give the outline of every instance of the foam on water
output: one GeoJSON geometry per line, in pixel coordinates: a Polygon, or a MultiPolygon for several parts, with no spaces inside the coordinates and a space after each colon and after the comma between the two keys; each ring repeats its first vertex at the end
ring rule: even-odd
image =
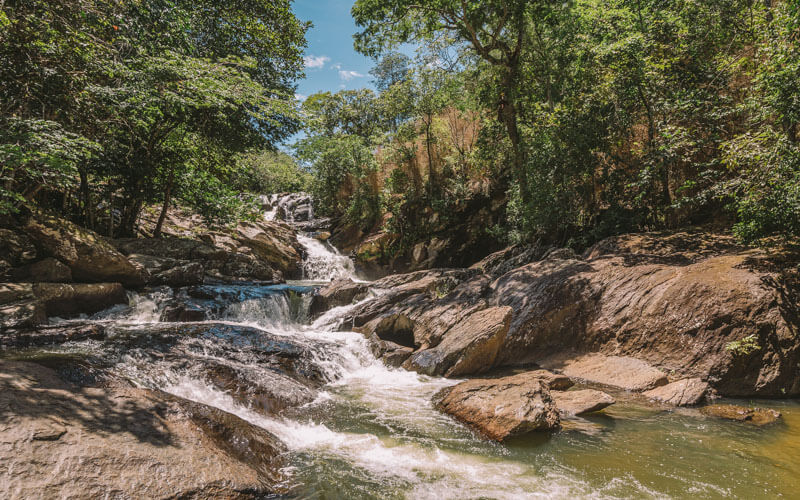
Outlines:
{"type": "Polygon", "coordinates": [[[302,234],[298,234],[298,241],[304,248],[306,252],[306,257],[303,263],[303,278],[307,280],[316,281],[329,281],[335,279],[348,279],[357,280],[353,261],[348,257],[340,254],[332,245],[302,234]]]}

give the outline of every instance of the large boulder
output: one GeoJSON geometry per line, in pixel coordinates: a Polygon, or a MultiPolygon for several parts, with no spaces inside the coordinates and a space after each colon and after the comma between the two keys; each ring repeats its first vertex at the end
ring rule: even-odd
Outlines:
{"type": "Polygon", "coordinates": [[[690,406],[699,404],[704,400],[709,389],[708,383],[698,378],[683,379],[645,392],[642,395],[657,402],[672,406],[690,406]]]}
{"type": "Polygon", "coordinates": [[[597,351],[609,355],[631,357],[651,364],[676,377],[701,378],[722,394],[731,396],[800,394],[799,346],[792,293],[775,273],[766,271],[763,262],[769,257],[754,251],[741,251],[733,254],[698,256],[634,254],[602,255],[587,261],[575,259],[549,259],[524,266],[502,276],[492,284],[494,304],[514,307],[515,316],[499,358],[501,364],[540,361],[559,353],[597,351]],[[744,339],[749,339],[752,349],[735,349],[744,339]]]}
{"type": "Polygon", "coordinates": [[[284,224],[265,222],[243,222],[232,229],[210,230],[203,227],[194,227],[191,237],[170,235],[170,231],[165,231],[165,237],[155,239],[141,238],[118,239],[113,242],[115,246],[149,274],[149,284],[166,284],[174,286],[197,283],[206,277],[217,281],[258,281],[281,282],[284,278],[300,275],[301,247],[293,231],[284,224]]]}
{"type": "Polygon", "coordinates": [[[547,431],[559,428],[559,414],[545,382],[531,372],[497,379],[472,379],[442,390],[434,398],[435,407],[445,413],[468,425],[490,439],[500,441],[533,431],[547,431]]]}
{"type": "Polygon", "coordinates": [[[120,283],[65,284],[48,283],[34,284],[33,290],[37,300],[43,304],[48,317],[55,316],[67,317],[82,314],[89,314],[101,311],[117,304],[128,304],[128,298],[125,290],[120,283]]]}
{"type": "Polygon", "coordinates": [[[68,267],[56,259],[49,257],[36,262],[16,269],[12,271],[11,276],[15,281],[30,282],[54,282],[67,283],[72,281],[72,273],[69,267],[68,267]]]}
{"type": "Polygon", "coordinates": [[[512,311],[510,307],[493,307],[474,312],[453,326],[443,337],[442,341],[433,348],[422,350],[411,357],[406,365],[410,369],[426,374],[453,377],[484,372],[492,367],[510,326],[512,311]]]}
{"type": "Polygon", "coordinates": [[[370,287],[365,283],[358,283],[348,279],[339,279],[319,289],[312,298],[309,311],[312,316],[317,316],[333,308],[351,304],[356,301],[366,298],[370,287]]]}
{"type": "Polygon", "coordinates": [[[269,432],[223,411],[162,393],[115,384],[104,387],[77,387],[61,379],[55,371],[37,364],[0,361],[0,496],[8,498],[248,498],[265,496],[276,492],[275,486],[282,478],[284,446],[269,432]]]}
{"type": "Polygon", "coordinates": [[[668,384],[667,375],[661,371],[642,361],[631,357],[611,356],[593,353],[575,357],[546,359],[541,363],[545,368],[559,372],[572,379],[631,391],[640,392],[668,384]]]}
{"type": "Polygon", "coordinates": [[[195,261],[174,259],[167,257],[157,257],[149,255],[136,254],[132,254],[127,257],[135,264],[142,267],[147,273],[148,277],[148,283],[152,285],[166,285],[176,287],[197,285],[202,283],[205,275],[204,268],[201,262],[195,261]]]}
{"type": "Polygon", "coordinates": [[[140,286],[144,284],[144,278],[140,270],[123,255],[96,233],[80,227],[68,221],[43,214],[37,214],[29,218],[23,225],[21,229],[36,247],[40,256],[54,258],[69,267],[73,280],[80,282],[119,282],[126,286],[140,286]]]}
{"type": "Polygon", "coordinates": [[[117,304],[128,304],[128,298],[125,290],[120,283],[101,283],[79,284],[47,283],[21,284],[5,283],[0,286],[0,329],[30,328],[47,323],[47,318],[54,316],[67,317],[98,312],[117,304]]]}
{"type": "Polygon", "coordinates": [[[646,391],[667,383],[667,373],[674,380],[698,378],[722,396],[791,396],[800,394],[800,325],[797,301],[800,279],[796,274],[798,257],[789,250],[762,251],[738,247],[730,236],[702,233],[628,235],[601,242],[581,257],[565,249],[517,248],[492,256],[470,270],[432,270],[387,277],[376,282],[377,297],[354,308],[343,321],[369,336],[396,325],[413,338],[414,359],[426,361],[418,366],[434,366],[426,359],[438,359],[436,348],[460,330],[455,326],[477,312],[494,307],[509,307],[512,311],[511,323],[492,363],[493,367],[538,364],[555,369],[573,370],[574,377],[635,391],[646,391]],[[508,270],[502,259],[521,265],[508,270]],[[593,353],[604,357],[584,358],[593,353]]]}

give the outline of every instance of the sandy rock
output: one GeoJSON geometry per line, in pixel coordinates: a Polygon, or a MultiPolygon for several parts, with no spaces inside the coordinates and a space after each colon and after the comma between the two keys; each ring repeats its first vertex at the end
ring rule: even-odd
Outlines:
{"type": "Polygon", "coordinates": [[[429,375],[441,375],[453,377],[484,372],[492,367],[510,325],[512,310],[507,307],[496,307],[477,311],[469,315],[445,333],[441,342],[435,347],[415,353],[405,364],[409,369],[429,375]]]}
{"type": "Polygon", "coordinates": [[[362,283],[357,283],[348,279],[341,279],[333,282],[319,289],[312,298],[310,306],[310,315],[317,316],[336,307],[347,305],[365,298],[369,291],[369,285],[362,283]]]}
{"type": "Polygon", "coordinates": [[[616,402],[614,398],[604,392],[590,389],[585,390],[563,391],[551,391],[551,396],[555,404],[562,416],[571,416],[600,411],[616,402]]]}
{"type": "Polygon", "coordinates": [[[769,424],[778,420],[781,416],[780,412],[772,409],[758,408],[759,407],[751,408],[734,405],[719,404],[707,406],[700,408],[701,413],[706,415],[724,419],[750,423],[759,426],[769,424]]]}
{"type": "Polygon", "coordinates": [[[698,404],[704,400],[709,387],[708,383],[698,378],[692,378],[678,381],[644,392],[643,396],[655,401],[669,405],[676,406],[690,406],[698,404]]]}
{"type": "Polygon", "coordinates": [[[0,361],[0,498],[248,498],[268,495],[281,478],[280,469],[285,448],[268,432],[220,410],[157,392],[118,386],[101,388],[73,386],[61,380],[53,371],[38,364],[0,361]]]}
{"type": "Polygon", "coordinates": [[[503,441],[511,437],[534,431],[545,431],[558,428],[560,419],[556,408],[545,383],[528,373],[497,379],[472,379],[443,390],[434,397],[434,403],[437,409],[453,416],[492,440],[503,441]]]}
{"type": "Polygon", "coordinates": [[[588,354],[573,358],[544,360],[541,364],[546,368],[560,372],[572,379],[638,392],[668,384],[667,376],[659,370],[640,360],[634,358],[617,356],[607,356],[600,354],[588,354]]]}
{"type": "Polygon", "coordinates": [[[82,228],[68,221],[45,215],[30,217],[22,229],[38,249],[41,255],[55,258],[70,268],[73,280],[80,282],[119,282],[126,286],[139,286],[144,284],[144,279],[139,270],[123,255],[96,233],[82,228]]]}

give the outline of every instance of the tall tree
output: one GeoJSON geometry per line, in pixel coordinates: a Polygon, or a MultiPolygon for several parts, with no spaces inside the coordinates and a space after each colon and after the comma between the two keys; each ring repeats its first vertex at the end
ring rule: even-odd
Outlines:
{"type": "Polygon", "coordinates": [[[518,123],[518,87],[520,72],[520,64],[527,37],[527,28],[530,17],[536,15],[546,15],[546,9],[527,0],[442,0],[434,2],[418,2],[414,0],[357,0],[351,11],[356,22],[364,30],[355,35],[355,47],[361,52],[374,56],[401,43],[429,41],[445,34],[453,38],[454,43],[468,45],[475,55],[486,62],[497,71],[498,85],[495,102],[499,120],[504,124],[512,149],[512,162],[514,174],[524,200],[528,199],[529,190],[526,169],[526,153],[518,123]]]}

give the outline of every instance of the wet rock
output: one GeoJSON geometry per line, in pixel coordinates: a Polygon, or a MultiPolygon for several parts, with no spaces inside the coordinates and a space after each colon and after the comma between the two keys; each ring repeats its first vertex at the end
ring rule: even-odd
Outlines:
{"type": "Polygon", "coordinates": [[[749,423],[760,426],[769,424],[778,420],[781,416],[780,412],[772,409],[760,408],[756,407],[752,408],[734,405],[719,404],[707,406],[700,408],[701,413],[710,416],[725,419],[749,423]]]}
{"type": "Polygon", "coordinates": [[[16,269],[12,273],[12,278],[17,281],[30,282],[56,282],[67,283],[72,281],[71,269],[56,259],[49,257],[42,260],[26,266],[16,269]]]}
{"type": "Polygon", "coordinates": [[[490,439],[500,441],[532,431],[545,431],[558,428],[560,421],[558,411],[544,382],[529,373],[496,379],[473,379],[443,390],[434,397],[434,403],[437,409],[446,413],[465,423],[490,439]]]}
{"type": "Polygon", "coordinates": [[[102,498],[110,495],[122,498],[240,498],[263,497],[275,492],[283,462],[284,446],[269,432],[223,411],[158,392],[131,388],[117,384],[100,388],[86,387],[78,388],[60,379],[54,371],[37,364],[0,360],[0,498],[102,498]]]}
{"type": "Polygon", "coordinates": [[[197,322],[206,320],[208,316],[208,310],[195,304],[183,303],[166,306],[160,316],[160,321],[165,322],[197,322]]]}
{"type": "Polygon", "coordinates": [[[571,416],[600,411],[616,402],[614,398],[604,392],[590,389],[583,390],[563,391],[551,391],[551,396],[555,404],[562,416],[571,416]]]}
{"type": "Polygon", "coordinates": [[[205,363],[203,369],[205,377],[219,389],[224,391],[245,406],[255,409],[265,414],[277,414],[286,409],[300,406],[312,402],[315,397],[315,391],[285,375],[256,367],[234,367],[220,363],[205,363]]]}
{"type": "Polygon", "coordinates": [[[22,229],[38,249],[41,256],[55,258],[70,268],[73,280],[80,282],[118,282],[128,286],[140,286],[144,284],[144,278],[139,270],[123,255],[100,236],[65,220],[45,215],[37,215],[27,220],[22,229]]]}
{"type": "Polygon", "coordinates": [[[118,283],[67,284],[45,283],[36,283],[33,288],[36,299],[44,305],[47,316],[57,316],[66,317],[85,313],[89,314],[103,310],[117,304],[127,304],[128,300],[126,290],[118,283]]]}
{"type": "Polygon", "coordinates": [[[607,356],[599,354],[589,354],[573,358],[545,360],[541,363],[545,368],[558,371],[570,378],[636,392],[647,390],[668,384],[667,376],[659,370],[640,360],[634,358],[618,356],[607,356]]]}
{"type": "Polygon", "coordinates": [[[45,308],[40,302],[33,300],[8,303],[0,305],[0,333],[6,329],[23,328],[30,328],[47,322],[47,316],[45,308]]]}
{"type": "Polygon", "coordinates": [[[317,316],[333,308],[351,304],[356,301],[363,300],[367,295],[369,291],[369,285],[362,283],[357,283],[348,279],[337,280],[319,289],[312,298],[310,306],[310,315],[317,316]]]}
{"type": "Polygon", "coordinates": [[[495,307],[477,311],[469,315],[446,332],[441,342],[435,347],[415,353],[408,361],[406,365],[409,369],[430,375],[442,375],[453,377],[484,372],[492,367],[510,325],[512,310],[508,307],[495,307]]]}
{"type": "Polygon", "coordinates": [[[709,384],[698,378],[692,378],[678,381],[644,392],[643,396],[658,402],[673,406],[690,406],[700,404],[704,399],[709,388],[709,384]]]}
{"type": "Polygon", "coordinates": [[[376,333],[369,337],[370,347],[373,354],[387,365],[393,367],[399,367],[410,357],[413,352],[413,347],[404,346],[390,341],[382,340],[376,333]]]}

